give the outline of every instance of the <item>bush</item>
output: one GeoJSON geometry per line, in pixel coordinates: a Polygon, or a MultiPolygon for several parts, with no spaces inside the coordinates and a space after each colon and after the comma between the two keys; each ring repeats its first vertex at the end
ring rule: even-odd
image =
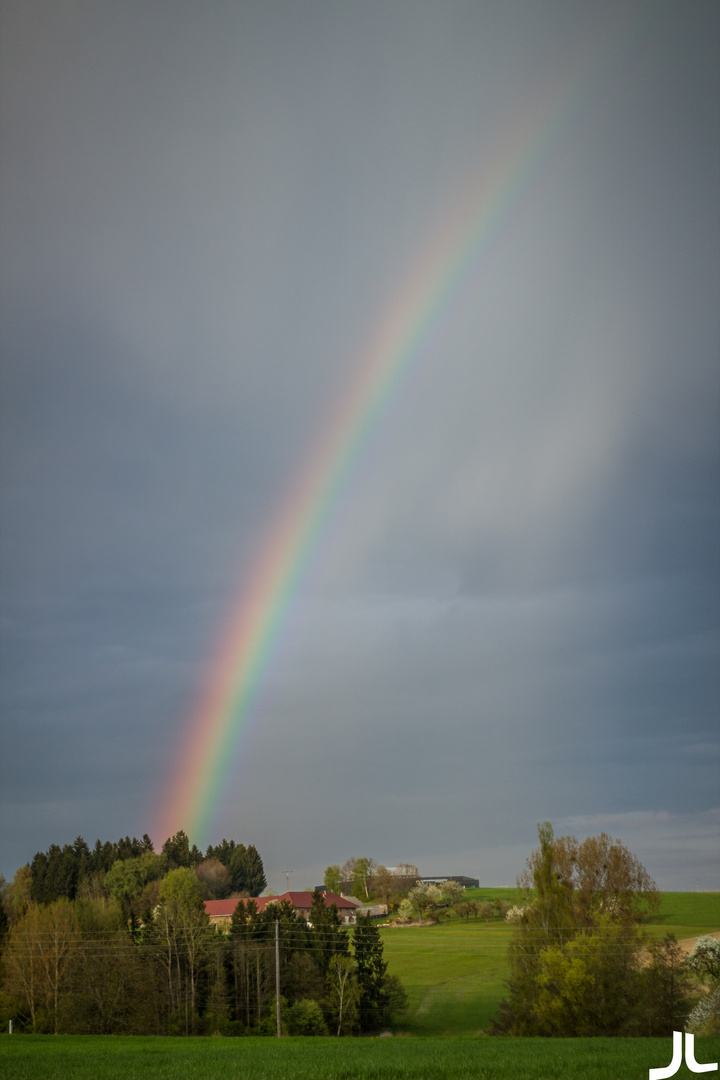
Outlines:
{"type": "Polygon", "coordinates": [[[703,976],[716,980],[720,980],[720,941],[706,934],[698,939],[692,951],[686,958],[686,963],[689,968],[703,976]]]}
{"type": "Polygon", "coordinates": [[[529,909],[528,907],[514,906],[505,912],[505,917],[506,921],[512,924],[519,924],[525,916],[529,909]]]}
{"type": "Polygon", "coordinates": [[[310,999],[301,999],[288,1008],[285,1013],[285,1020],[289,1034],[295,1036],[328,1036],[328,1030],[322,1010],[317,1001],[310,999]]]}
{"type": "Polygon", "coordinates": [[[398,908],[397,915],[398,921],[402,923],[406,923],[411,922],[415,915],[415,911],[412,903],[409,899],[405,898],[401,902],[398,908]]]}
{"type": "Polygon", "coordinates": [[[697,1035],[703,1035],[720,1036],[720,986],[703,997],[693,1008],[687,1018],[686,1030],[697,1035]]]}
{"type": "Polygon", "coordinates": [[[710,991],[698,1001],[688,1016],[687,1029],[694,1034],[705,1035],[720,1035],[720,941],[706,934],[698,939],[693,950],[686,958],[685,962],[687,967],[702,979],[711,981],[710,991]]]}

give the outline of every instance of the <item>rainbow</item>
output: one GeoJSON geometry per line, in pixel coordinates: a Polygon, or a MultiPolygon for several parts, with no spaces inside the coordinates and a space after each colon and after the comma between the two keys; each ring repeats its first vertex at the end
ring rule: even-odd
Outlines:
{"type": "Polygon", "coordinates": [[[558,73],[494,151],[491,166],[477,169],[464,195],[454,200],[454,210],[414,263],[356,365],[356,375],[270,527],[261,555],[252,566],[209,672],[204,689],[174,763],[152,834],[161,841],[181,828],[204,847],[243,733],[248,727],[259,692],[272,663],[292,605],[315,560],[332,514],[357,462],[429,344],[438,338],[469,283],[490,251],[510,213],[590,97],[606,79],[618,56],[632,47],[636,34],[625,24],[599,45],[576,49],[568,68],[558,73]]]}

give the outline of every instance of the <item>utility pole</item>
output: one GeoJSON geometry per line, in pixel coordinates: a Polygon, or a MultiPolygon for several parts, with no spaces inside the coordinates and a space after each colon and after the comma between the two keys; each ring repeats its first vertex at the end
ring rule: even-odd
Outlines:
{"type": "Polygon", "coordinates": [[[279,941],[279,920],[275,919],[275,957],[276,989],[276,1010],[277,1032],[277,1037],[281,1038],[281,1015],[280,992],[280,964],[279,941]]]}
{"type": "Polygon", "coordinates": [[[287,889],[288,893],[290,891],[289,886],[289,876],[292,871],[290,870],[286,870],[285,873],[286,873],[287,889]]]}

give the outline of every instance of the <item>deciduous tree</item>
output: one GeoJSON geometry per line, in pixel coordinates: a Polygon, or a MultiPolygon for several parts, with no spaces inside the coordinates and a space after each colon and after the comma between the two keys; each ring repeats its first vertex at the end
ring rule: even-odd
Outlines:
{"type": "Polygon", "coordinates": [[[700,999],[689,1014],[686,1029],[696,1034],[707,1035],[720,1035],[720,941],[708,935],[699,938],[690,954],[686,958],[686,968],[709,985],[708,990],[700,999]]]}
{"type": "Polygon", "coordinates": [[[223,899],[229,897],[232,887],[232,878],[228,869],[216,858],[211,858],[203,861],[194,869],[201,886],[201,890],[204,899],[223,899]]]}
{"type": "Polygon", "coordinates": [[[370,882],[370,888],[372,895],[380,899],[389,905],[391,898],[396,891],[396,877],[384,866],[378,865],[374,868],[370,882]]]}
{"type": "Polygon", "coordinates": [[[75,903],[79,934],[62,1012],[65,1029],[72,1032],[94,1034],[155,1033],[152,976],[143,962],[143,954],[134,942],[128,931],[126,915],[117,902],[104,900],[82,900],[75,903]]]}
{"type": "Polygon", "coordinates": [[[158,896],[159,903],[154,922],[154,937],[165,974],[170,1012],[186,1035],[194,1032],[199,978],[209,955],[212,932],[194,872],[187,866],[169,872],[161,884],[158,896]]]}
{"type": "Polygon", "coordinates": [[[3,974],[3,989],[15,999],[17,1010],[34,1033],[38,1030],[38,1012],[43,1003],[42,982],[42,937],[40,909],[32,903],[14,923],[9,933],[4,953],[3,974]]]}
{"type": "Polygon", "coordinates": [[[518,886],[526,890],[537,884],[536,877],[539,872],[547,884],[553,878],[567,890],[572,899],[574,921],[579,925],[591,926],[598,917],[608,913],[615,919],[632,924],[654,916],[661,901],[655,883],[637,857],[632,854],[622,842],[604,833],[589,837],[581,843],[573,836],[554,837],[551,826],[547,822],[539,826],[540,846],[528,858],[525,870],[518,879],[518,886]],[[551,851],[551,864],[547,865],[547,852],[551,851]]]}
{"type": "Polygon", "coordinates": [[[720,981],[720,940],[714,938],[709,935],[705,935],[698,938],[692,950],[687,957],[686,962],[689,969],[707,978],[712,982],[720,981]]]}
{"type": "Polygon", "coordinates": [[[326,889],[331,892],[338,894],[341,888],[341,873],[339,865],[334,864],[327,867],[324,874],[324,884],[326,889]]]}
{"type": "Polygon", "coordinates": [[[356,963],[348,956],[336,953],[332,958],[327,970],[327,1006],[335,1024],[337,1037],[354,1030],[358,1022],[358,1009],[360,997],[356,963]]]}
{"type": "Polygon", "coordinates": [[[38,1030],[41,1011],[46,1016],[49,1029],[56,1034],[59,1029],[61,995],[78,942],[78,925],[73,905],[64,897],[44,907],[31,904],[11,929],[4,955],[4,987],[21,1002],[33,1031],[38,1030]]]}
{"type": "Polygon", "coordinates": [[[369,883],[376,865],[373,859],[366,857],[362,857],[354,860],[354,864],[352,872],[353,892],[359,896],[363,896],[366,900],[369,896],[369,883]]]}
{"type": "Polygon", "coordinates": [[[655,905],[655,886],[638,860],[619,842],[604,835],[579,844],[572,838],[555,839],[551,824],[545,822],[538,827],[540,846],[531,854],[519,884],[526,889],[526,907],[518,910],[510,952],[509,996],[501,1006],[494,1030],[505,1034],[566,1036],[666,1034],[673,1030],[671,1016],[677,1016],[680,998],[677,959],[671,946],[645,948],[638,924],[655,905]],[[655,997],[665,1004],[652,1005],[655,997]]]}
{"type": "Polygon", "coordinates": [[[290,1006],[285,1013],[285,1017],[289,1034],[295,1036],[328,1036],[328,1030],[321,1006],[317,1001],[309,998],[301,998],[290,1006]]]}

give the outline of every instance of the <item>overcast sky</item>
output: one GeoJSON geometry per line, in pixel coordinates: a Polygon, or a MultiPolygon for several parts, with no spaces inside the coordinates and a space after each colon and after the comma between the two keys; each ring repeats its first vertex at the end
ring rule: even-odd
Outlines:
{"type": "Polygon", "coordinates": [[[6,876],[51,844],[152,832],[172,764],[253,561],[363,363],[374,336],[428,252],[498,180],[509,189],[507,138],[536,145],[488,243],[483,242],[348,475],[297,596],[209,836],[256,844],[275,890],[316,885],[326,865],[365,854],[383,863],[415,862],[423,873],[471,874],[487,885],[513,884],[544,820],[581,838],[603,830],[625,841],[663,888],[720,888],[720,588],[719,584],[720,8],[715,0],[362,0],[150,0],[4,0],[2,21],[2,368],[1,545],[2,871],[6,876]]]}

